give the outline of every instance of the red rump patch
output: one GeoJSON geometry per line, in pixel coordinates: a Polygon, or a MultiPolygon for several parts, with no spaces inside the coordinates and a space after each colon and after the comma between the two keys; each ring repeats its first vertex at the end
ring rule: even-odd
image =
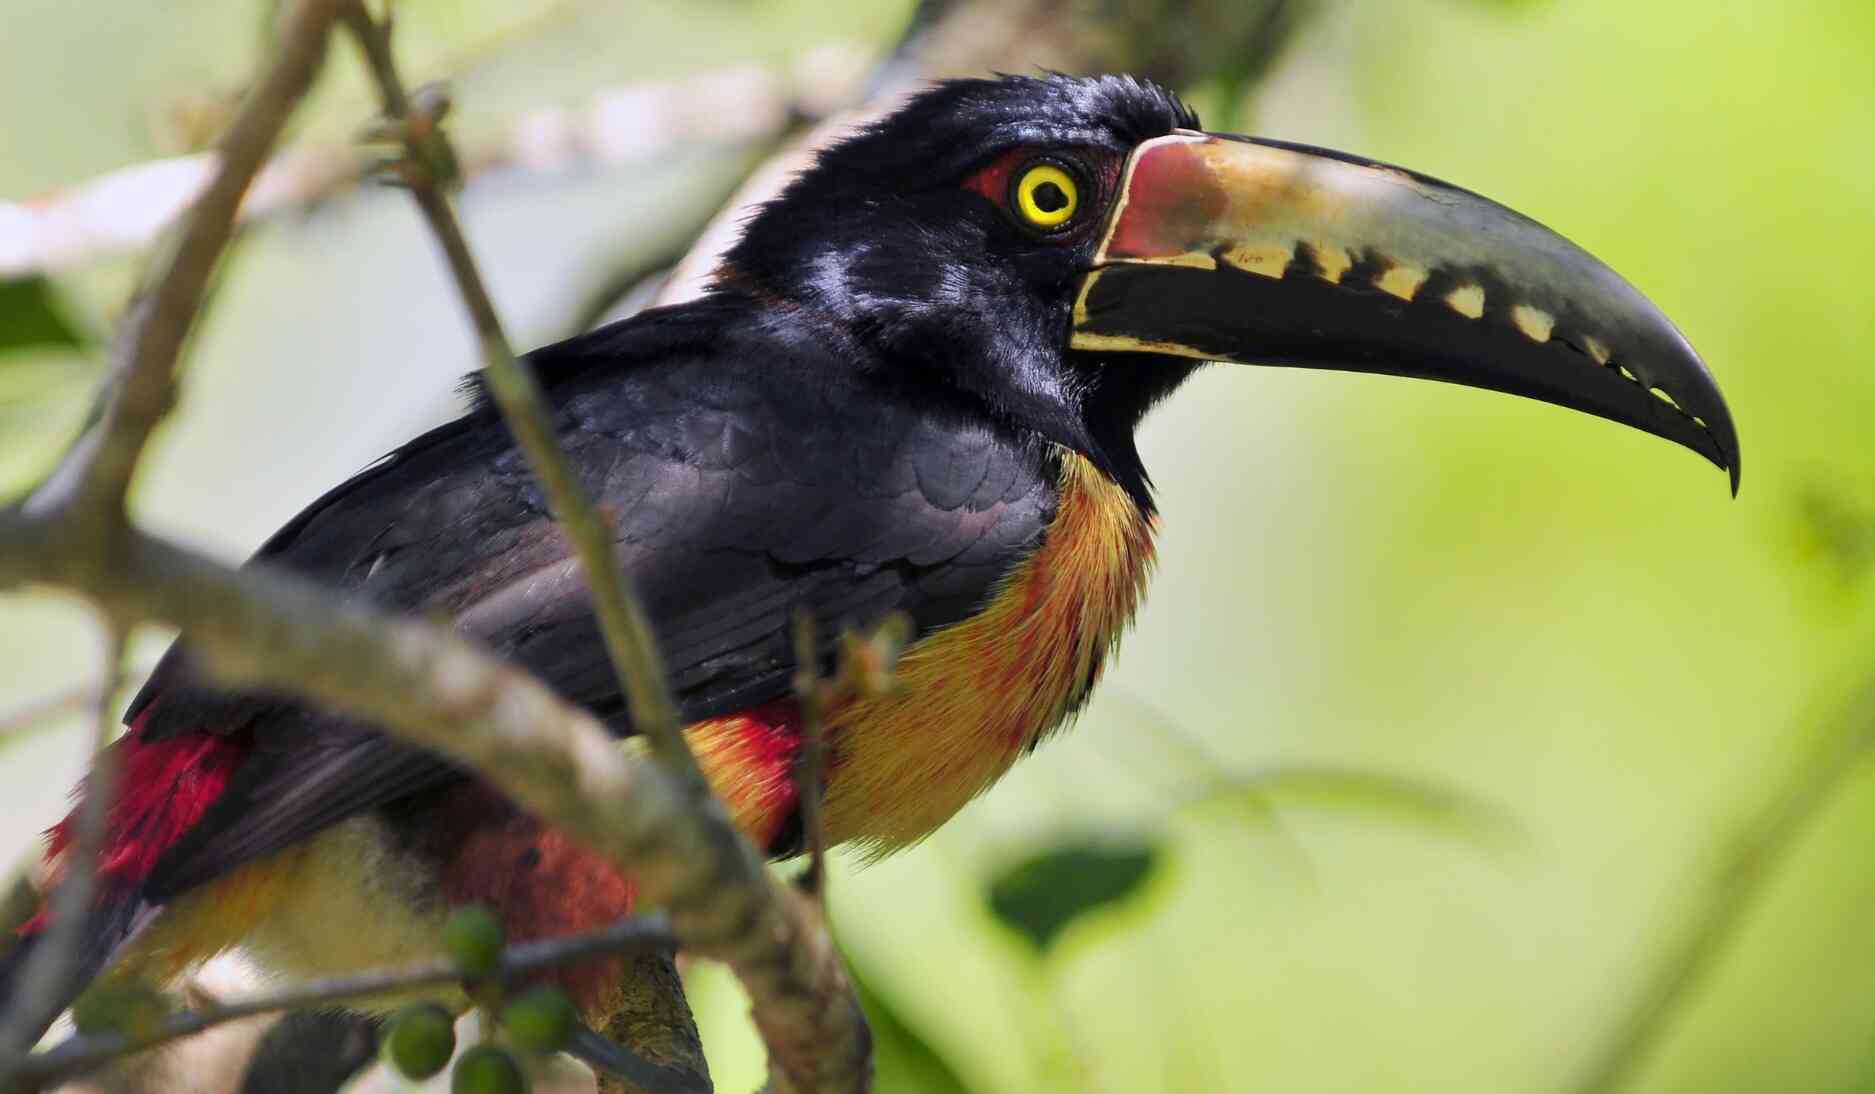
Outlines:
{"type": "MultiPolygon", "coordinates": [[[[431,821],[439,831],[450,833],[449,846],[439,874],[445,901],[450,906],[480,904],[496,912],[509,942],[550,938],[599,928],[631,915],[635,900],[634,885],[607,861],[518,809],[491,787],[471,782],[449,792],[431,821]]],[[[544,978],[564,989],[576,1005],[588,1016],[605,1013],[605,999],[619,988],[620,966],[616,959],[582,961],[554,969],[544,978]]]]}
{"type": "MultiPolygon", "coordinates": [[[[250,731],[224,736],[197,732],[150,742],[143,739],[144,726],[153,708],[146,708],[132,724],[128,734],[109,748],[117,764],[117,794],[109,810],[99,864],[100,875],[109,887],[135,886],[148,877],[163,854],[194,826],[225,790],[232,775],[251,747],[250,731]]],[[[77,808],[47,832],[47,860],[56,860],[68,849],[75,834],[77,808]]],[[[20,930],[27,934],[43,925],[44,910],[20,930]]]]}
{"type": "Polygon", "coordinates": [[[689,731],[693,747],[715,791],[728,807],[735,824],[759,847],[771,850],[796,812],[797,796],[794,767],[801,745],[800,711],[792,698],[758,705],[737,714],[701,723],[689,731]]]}

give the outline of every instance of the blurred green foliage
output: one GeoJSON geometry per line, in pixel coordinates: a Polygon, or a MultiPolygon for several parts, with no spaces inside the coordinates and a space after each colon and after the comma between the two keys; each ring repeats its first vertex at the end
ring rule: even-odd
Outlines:
{"type": "MultiPolygon", "coordinates": [[[[921,847],[864,871],[840,862],[831,890],[839,935],[867,985],[888,1091],[1573,1090],[1588,1082],[1716,912],[1739,904],[1698,977],[1623,1075],[1634,1092],[1875,1089],[1875,945],[1862,910],[1875,903],[1875,795],[1858,741],[1875,672],[1875,613],[1864,578],[1875,519],[1875,319],[1866,279],[1875,244],[1875,4],[1678,0],[1331,0],[1241,102],[1226,72],[1200,92],[1211,119],[1402,163],[1474,188],[1544,221],[1603,257],[1661,304],[1711,362],[1735,410],[1747,460],[1741,499],[1688,453],[1602,422],[1485,393],[1366,377],[1212,368],[1148,421],[1141,444],[1161,491],[1160,571],[1139,624],[1082,721],[921,847]],[[1352,771],[1514,819],[1516,851],[1481,853],[1466,806],[1429,814],[1331,793],[1254,793],[1251,808],[1191,808],[1194,762],[1166,725],[1205,744],[1198,772],[1256,789],[1260,771],[1352,771]],[[1151,833],[1151,875],[1116,906],[1056,882],[1032,885],[1021,914],[1051,946],[1045,969],[987,899],[1009,862],[1051,862],[1151,833]],[[1764,821],[1798,800],[1802,819],[1767,846],[1764,821]]],[[[191,353],[183,405],[139,483],[136,508],[153,525],[237,559],[312,496],[442,414],[475,355],[426,239],[398,195],[364,191],[270,223],[244,238],[191,353]]],[[[465,136],[606,86],[745,62],[786,63],[833,39],[883,46],[910,5],[832,2],[411,0],[398,8],[411,81],[450,76],[465,136]]],[[[91,5],[16,0],[0,50],[0,195],[13,199],[192,145],[190,124],[248,70],[264,4],[91,5]]],[[[468,230],[520,343],[560,337],[596,284],[661,252],[746,166],[746,149],[698,148],[615,169],[482,177],[462,195],[468,230]]],[[[78,339],[0,355],[0,492],[18,490],[57,453],[83,415],[97,351],[82,340],[122,303],[127,262],[55,276],[48,291],[78,339]]],[[[76,606],[40,595],[0,599],[0,711],[80,683],[96,671],[95,640],[76,606]]],[[[40,734],[8,743],[0,773],[9,847],[24,849],[58,811],[79,759],[77,736],[40,734]]],[[[719,1089],[753,1089],[761,1062],[734,985],[704,969],[694,994],[719,1089]]],[[[299,132],[343,137],[371,112],[356,70],[341,57],[299,132]]]]}
{"type": "Polygon", "coordinates": [[[1118,844],[1113,841],[1064,838],[1012,864],[989,881],[986,896],[994,916],[1023,936],[1040,952],[1046,952],[1063,930],[1080,918],[1107,905],[1118,904],[1140,890],[1150,872],[1156,855],[1152,846],[1140,843],[1118,844]]]}
{"type": "Polygon", "coordinates": [[[15,279],[0,279],[0,354],[41,347],[77,349],[87,344],[84,336],[64,314],[48,279],[42,276],[29,276],[15,279]]]}

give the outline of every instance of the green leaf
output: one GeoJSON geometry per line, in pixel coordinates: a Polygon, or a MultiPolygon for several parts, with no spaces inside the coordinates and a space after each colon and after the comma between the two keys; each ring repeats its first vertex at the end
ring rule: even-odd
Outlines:
{"type": "Polygon", "coordinates": [[[990,881],[987,894],[990,909],[1001,922],[1022,934],[1040,951],[1046,951],[1068,926],[1087,913],[1127,900],[1142,886],[1156,861],[1158,848],[1144,843],[1115,843],[1080,836],[1013,864],[990,881]]]}
{"type": "Polygon", "coordinates": [[[51,347],[77,349],[89,343],[82,331],[66,318],[52,285],[44,276],[36,276],[0,281],[0,352],[29,348],[51,347]]]}

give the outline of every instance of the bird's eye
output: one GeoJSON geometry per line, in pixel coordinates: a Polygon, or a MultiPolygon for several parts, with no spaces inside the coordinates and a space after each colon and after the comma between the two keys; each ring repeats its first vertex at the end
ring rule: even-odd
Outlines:
{"type": "Polygon", "coordinates": [[[1017,177],[1011,197],[1011,204],[1020,221],[1037,230],[1047,232],[1062,228],[1072,221],[1080,205],[1080,188],[1075,176],[1062,166],[1047,161],[1029,167],[1017,177]]]}

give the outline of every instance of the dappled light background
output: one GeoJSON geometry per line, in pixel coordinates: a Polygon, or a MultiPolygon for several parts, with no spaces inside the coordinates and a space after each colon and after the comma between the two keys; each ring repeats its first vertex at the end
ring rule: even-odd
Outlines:
{"type": "MultiPolygon", "coordinates": [[[[1321,3],[1271,73],[1240,100],[1227,80],[1186,89],[1212,122],[1396,161],[1483,192],[1552,226],[1611,263],[1663,307],[1707,358],[1732,404],[1745,454],[1741,497],[1689,452],[1595,419],[1482,392],[1378,377],[1210,368],[1149,420],[1141,442],[1164,509],[1159,572],[1138,625],[1081,721],[923,846],[875,866],[842,859],[833,879],[835,927],[876,1008],[883,1090],[980,1092],[1185,1090],[1726,1091],[1875,1089],[1875,791],[1858,744],[1875,724],[1875,435],[1875,5],[1852,2],[1349,0],[1321,3]],[[1685,967],[1701,973],[1669,999],[1660,987],[1685,967]]],[[[238,559],[316,494],[449,412],[475,351],[429,240],[401,194],[368,187],[254,227],[234,249],[188,359],[183,404],[148,461],[134,504],[155,528],[238,559]]],[[[413,79],[449,77],[464,140],[532,108],[580,101],[596,89],[750,63],[798,69],[829,44],[883,51],[909,16],[910,3],[725,0],[412,0],[399,6],[400,43],[413,79]]],[[[0,199],[24,199],[130,164],[185,151],[264,40],[262,3],[89,4],[9,0],[0,75],[0,199]]],[[[481,175],[461,196],[466,225],[517,343],[564,337],[602,286],[674,249],[752,163],[751,148],[709,142],[618,167],[481,175]]],[[[0,291],[0,490],[12,495],[52,460],[79,424],[134,263],[116,258],[0,291]]],[[[79,605],[45,595],[0,596],[0,718],[95,679],[100,651],[79,605]]],[[[84,748],[70,716],[0,731],[0,853],[16,859],[60,810],[84,748]]],[[[703,968],[693,986],[719,1090],[753,1089],[760,1055],[729,978],[703,968]]],[[[299,137],[342,141],[371,111],[350,51],[339,50],[299,137]]],[[[168,636],[148,634],[137,645],[146,666],[168,636]]]]}

